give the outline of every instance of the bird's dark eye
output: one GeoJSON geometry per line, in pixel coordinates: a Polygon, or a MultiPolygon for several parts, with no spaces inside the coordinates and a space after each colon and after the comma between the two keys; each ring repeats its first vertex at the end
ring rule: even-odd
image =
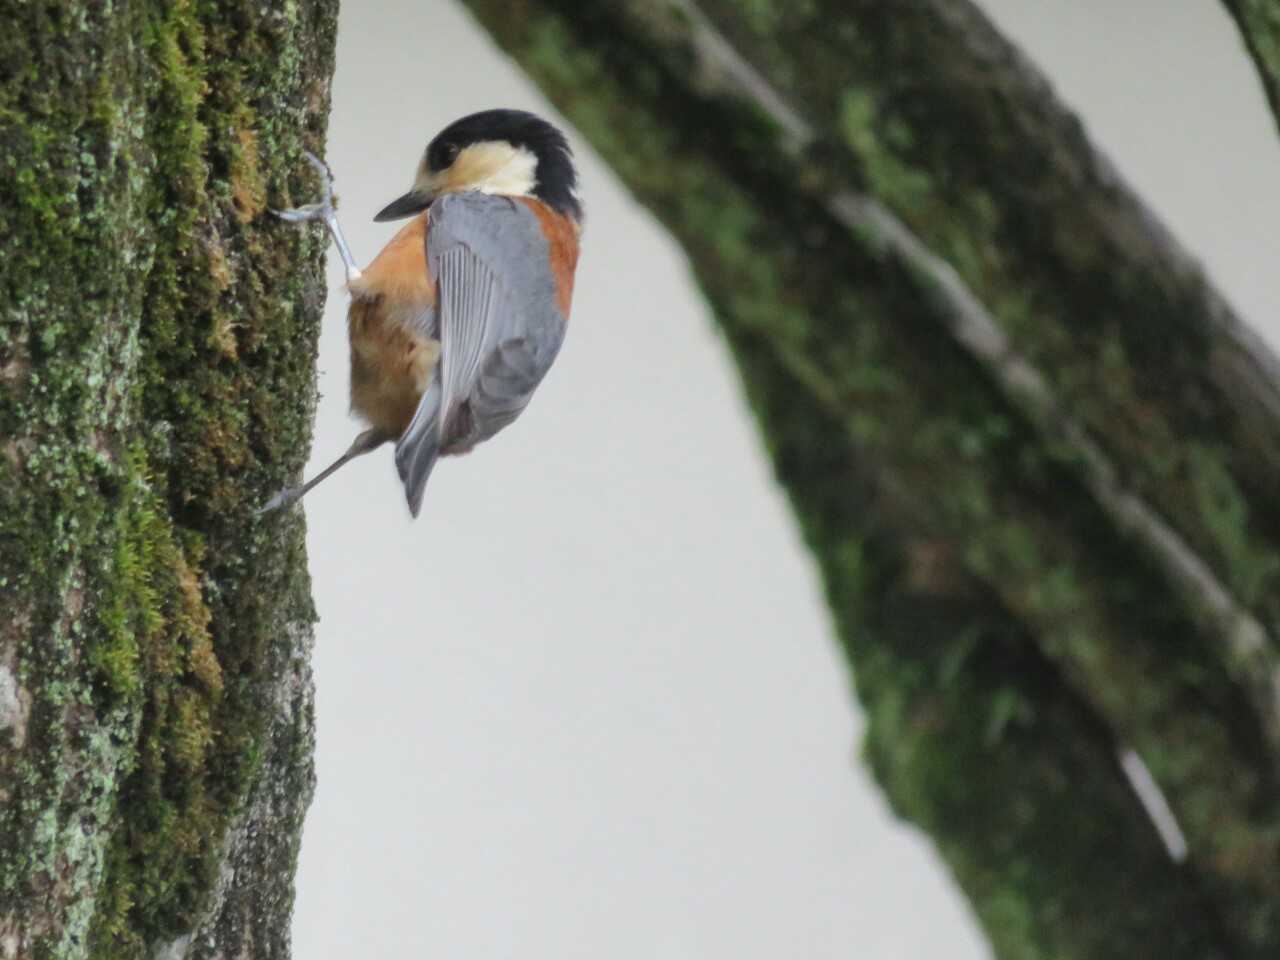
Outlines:
{"type": "Polygon", "coordinates": [[[436,169],[442,169],[446,168],[452,164],[456,158],[459,152],[459,145],[453,142],[446,142],[439,145],[437,149],[436,162],[434,165],[436,169]]]}

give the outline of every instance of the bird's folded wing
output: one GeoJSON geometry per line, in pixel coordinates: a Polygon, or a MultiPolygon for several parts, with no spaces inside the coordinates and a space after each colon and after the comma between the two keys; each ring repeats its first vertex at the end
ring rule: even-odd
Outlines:
{"type": "Polygon", "coordinates": [[[443,444],[462,434],[476,441],[490,436],[517,416],[553,360],[562,339],[564,320],[555,301],[555,281],[548,262],[548,242],[530,208],[506,197],[471,193],[443,197],[431,208],[427,247],[431,272],[439,284],[442,395],[438,424],[443,444]]]}

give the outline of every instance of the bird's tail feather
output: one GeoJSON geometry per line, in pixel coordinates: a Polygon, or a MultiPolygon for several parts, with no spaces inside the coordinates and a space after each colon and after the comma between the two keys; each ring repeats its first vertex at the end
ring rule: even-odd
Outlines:
{"type": "Polygon", "coordinates": [[[422,398],[412,421],[396,444],[395,459],[399,475],[403,484],[408,505],[412,516],[416,518],[420,511],[426,484],[439,453],[440,443],[440,430],[439,417],[441,402],[441,387],[438,377],[433,379],[422,398]]]}

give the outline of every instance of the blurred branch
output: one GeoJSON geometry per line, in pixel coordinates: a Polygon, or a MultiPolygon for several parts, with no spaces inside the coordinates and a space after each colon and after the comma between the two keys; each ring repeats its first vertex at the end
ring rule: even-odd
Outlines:
{"type": "Polygon", "coordinates": [[[1255,64],[1274,118],[1280,126],[1280,7],[1272,0],[1222,0],[1227,9],[1236,22],[1246,46],[1255,64]]]}
{"type": "Polygon", "coordinates": [[[864,0],[743,9],[735,4],[614,2],[585,11],[554,0],[509,5],[469,0],[477,15],[683,244],[733,347],[776,465],[819,560],[870,721],[868,752],[896,808],[932,832],[1001,952],[1019,956],[1202,955],[1274,950],[1278,944],[1276,647],[1280,517],[1271,493],[1280,481],[1280,366],[1098,153],[1040,76],[968,2],[864,0]],[[1141,755],[1167,797],[1191,848],[1186,867],[1165,857],[1114,757],[1126,745],[1141,755]],[[1076,820],[1091,803],[1108,812],[1076,820]],[[1006,751],[1025,761],[1003,768],[1006,751]]]}
{"type": "MultiPolygon", "coordinates": [[[[815,180],[809,191],[834,219],[849,229],[854,240],[871,244],[880,255],[893,259],[928,299],[933,317],[1001,389],[1010,405],[1041,433],[1043,441],[1067,450],[1085,485],[1116,526],[1140,541],[1152,560],[1189,597],[1188,610],[1223,647],[1224,655],[1258,714],[1270,749],[1280,769],[1280,645],[1247,610],[1243,609],[1211,569],[1140,495],[1126,488],[1115,465],[1079,422],[1070,416],[1047,379],[1014,344],[952,266],[929,250],[895,215],[875,199],[849,189],[829,192],[815,180]]],[[[816,134],[765,79],[746,63],[688,0],[672,0],[690,25],[689,45],[697,58],[696,73],[704,78],[702,88],[745,99],[786,133],[785,148],[797,160],[816,145],[816,134]]],[[[1265,345],[1257,345],[1260,364],[1275,362],[1265,345]]]]}

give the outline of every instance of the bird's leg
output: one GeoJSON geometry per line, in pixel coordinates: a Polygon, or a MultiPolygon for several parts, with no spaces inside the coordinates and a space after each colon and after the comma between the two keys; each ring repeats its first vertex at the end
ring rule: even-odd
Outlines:
{"type": "Polygon", "coordinates": [[[304,223],[318,220],[322,222],[330,234],[344,263],[348,283],[360,277],[361,273],[349,249],[337,218],[333,202],[332,177],[326,165],[313,154],[305,150],[303,154],[320,176],[323,192],[321,201],[301,207],[275,212],[280,218],[293,223],[304,223]]]}
{"type": "Polygon", "coordinates": [[[255,512],[259,515],[294,504],[313,488],[349,461],[369,452],[387,442],[389,438],[376,428],[371,428],[359,434],[353,441],[347,451],[332,464],[315,477],[300,486],[287,488],[278,493],[255,512]]]}

